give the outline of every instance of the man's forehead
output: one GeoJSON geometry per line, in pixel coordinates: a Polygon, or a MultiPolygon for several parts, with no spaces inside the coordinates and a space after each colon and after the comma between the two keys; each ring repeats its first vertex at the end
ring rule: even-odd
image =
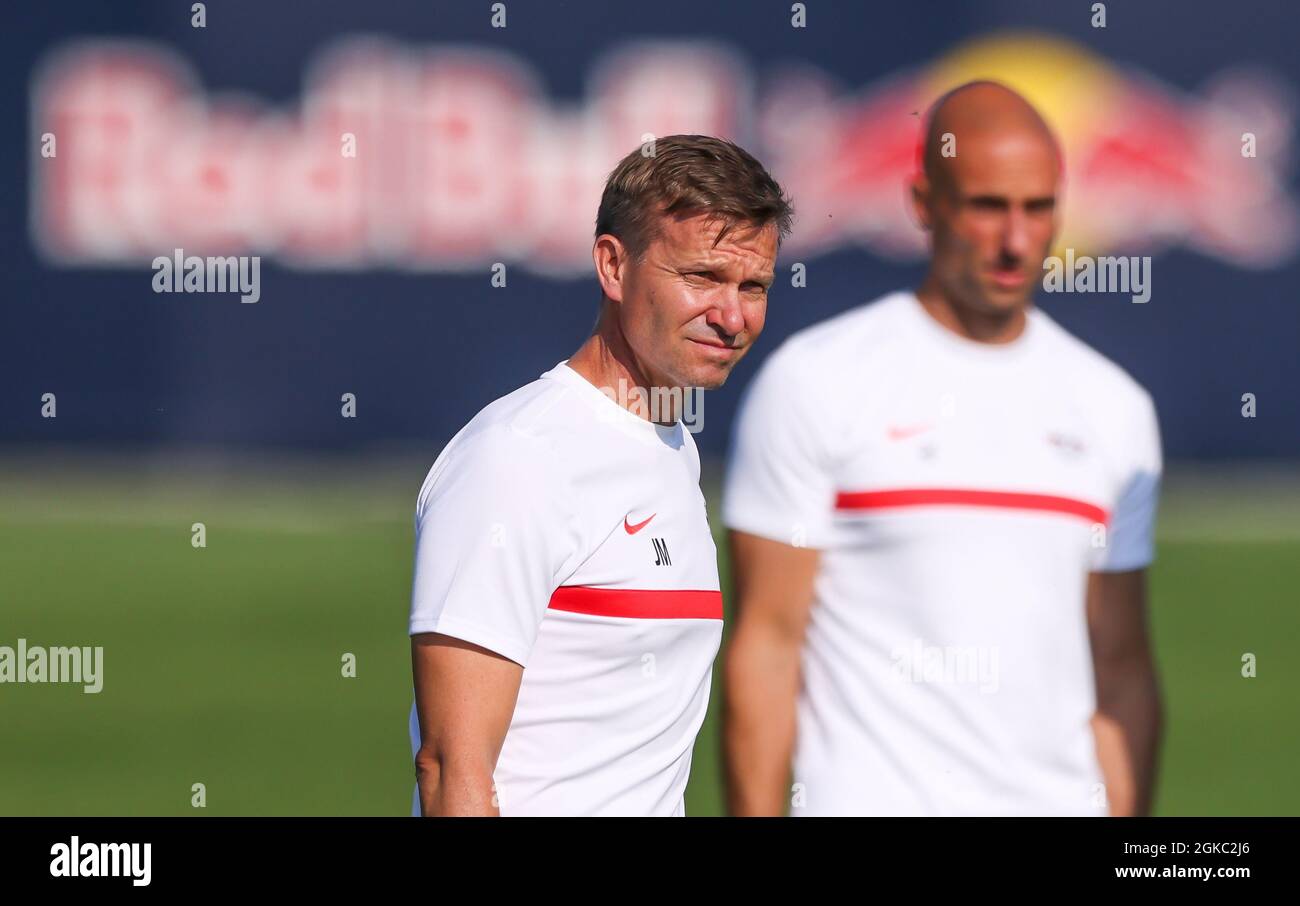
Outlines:
{"type": "Polygon", "coordinates": [[[1040,191],[1053,192],[1060,173],[1060,160],[1053,144],[1040,140],[1036,135],[982,135],[959,146],[956,154],[944,162],[948,177],[964,192],[970,192],[975,185],[1016,184],[1023,187],[1027,183],[1034,183],[1040,191]]]}
{"type": "Polygon", "coordinates": [[[701,257],[723,258],[740,254],[774,254],[776,245],[776,227],[774,223],[758,224],[728,220],[717,215],[699,214],[684,218],[666,217],[661,220],[659,235],[664,244],[680,254],[690,254],[701,257]]]}
{"type": "Polygon", "coordinates": [[[1044,196],[1055,195],[1060,188],[1060,163],[1049,149],[1026,146],[1006,146],[981,148],[971,147],[965,156],[958,155],[956,159],[947,162],[944,183],[958,195],[1024,195],[1044,196]]]}

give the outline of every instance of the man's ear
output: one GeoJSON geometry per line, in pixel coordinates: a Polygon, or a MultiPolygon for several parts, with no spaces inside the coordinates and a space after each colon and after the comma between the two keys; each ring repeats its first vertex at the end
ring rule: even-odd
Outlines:
{"type": "Polygon", "coordinates": [[[628,263],[628,251],[620,239],[612,234],[602,234],[596,238],[592,252],[594,268],[604,296],[615,302],[621,302],[623,297],[622,285],[626,275],[628,263]]]}
{"type": "Polygon", "coordinates": [[[931,192],[931,185],[923,172],[913,177],[909,187],[910,209],[916,222],[921,229],[929,231],[932,225],[932,220],[930,212],[931,192]]]}

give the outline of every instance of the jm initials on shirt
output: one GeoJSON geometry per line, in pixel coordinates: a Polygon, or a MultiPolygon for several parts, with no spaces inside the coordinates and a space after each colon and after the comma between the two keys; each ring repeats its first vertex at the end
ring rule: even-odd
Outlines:
{"type": "Polygon", "coordinates": [[[671,566],[671,561],[665,539],[659,538],[651,538],[656,556],[654,565],[659,566],[671,566]]]}

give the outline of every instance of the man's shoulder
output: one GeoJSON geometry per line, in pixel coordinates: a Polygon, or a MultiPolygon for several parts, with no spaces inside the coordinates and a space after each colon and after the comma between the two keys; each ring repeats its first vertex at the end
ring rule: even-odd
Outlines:
{"type": "Polygon", "coordinates": [[[549,442],[572,427],[571,420],[580,411],[574,406],[573,391],[561,382],[542,376],[496,399],[484,407],[469,421],[461,432],[467,440],[481,437],[480,443],[520,444],[525,445],[549,442]]]}
{"type": "Polygon", "coordinates": [[[765,363],[767,369],[816,375],[827,369],[842,369],[848,363],[864,361],[862,354],[865,349],[876,351],[889,348],[888,339],[897,336],[897,329],[905,315],[909,297],[906,292],[894,292],[859,305],[794,332],[780,344],[765,363]]]}
{"type": "Polygon", "coordinates": [[[426,478],[421,497],[425,497],[433,482],[442,476],[466,479],[478,476],[487,481],[504,482],[519,480],[553,482],[563,475],[557,443],[574,417],[569,389],[555,381],[539,378],[496,399],[479,411],[444,447],[426,478]]]}
{"type": "Polygon", "coordinates": [[[1090,391],[1085,396],[1109,407],[1122,407],[1132,412],[1154,411],[1154,402],[1148,391],[1120,365],[1066,329],[1040,309],[1035,309],[1033,315],[1042,334],[1049,358],[1056,366],[1067,370],[1069,383],[1077,388],[1090,391]]]}

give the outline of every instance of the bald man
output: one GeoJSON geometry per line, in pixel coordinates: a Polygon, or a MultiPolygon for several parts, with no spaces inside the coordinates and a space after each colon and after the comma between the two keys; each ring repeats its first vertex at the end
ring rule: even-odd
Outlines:
{"type": "Polygon", "coordinates": [[[1033,307],[1033,295],[1056,230],[1062,153],[1047,126],[1026,100],[1002,85],[978,81],[949,92],[928,113],[922,167],[912,184],[912,205],[932,248],[928,272],[919,288],[886,296],[795,334],[769,358],[745,396],[733,443],[723,500],[736,588],[736,615],[725,657],[725,745],[730,809],[738,815],[915,815],[1144,814],[1151,806],[1161,707],[1146,625],[1146,585],[1162,457],[1151,397],[1123,371],[1033,307]]]}

